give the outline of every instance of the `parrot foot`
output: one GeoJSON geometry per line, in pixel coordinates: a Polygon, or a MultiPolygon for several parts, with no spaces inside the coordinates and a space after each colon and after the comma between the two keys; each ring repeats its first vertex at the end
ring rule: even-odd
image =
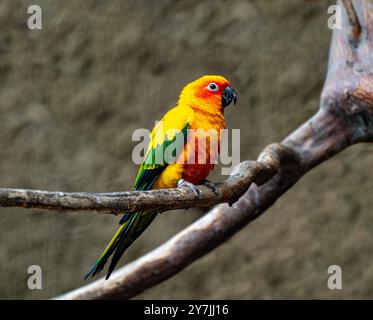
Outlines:
{"type": "Polygon", "coordinates": [[[187,181],[183,179],[179,179],[177,183],[178,188],[187,188],[193,191],[194,194],[198,197],[200,193],[198,189],[194,184],[187,181]]]}
{"type": "Polygon", "coordinates": [[[202,183],[202,185],[204,185],[209,188],[211,189],[211,191],[216,195],[214,196],[218,196],[220,195],[218,190],[216,184],[208,180],[204,180],[202,183]]]}

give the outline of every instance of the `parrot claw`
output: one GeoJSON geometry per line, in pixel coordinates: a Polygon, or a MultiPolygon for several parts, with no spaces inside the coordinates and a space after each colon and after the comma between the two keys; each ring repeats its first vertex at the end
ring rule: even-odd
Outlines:
{"type": "Polygon", "coordinates": [[[211,190],[215,195],[215,196],[219,196],[220,195],[218,190],[216,184],[208,180],[204,180],[202,184],[203,185],[204,185],[210,188],[211,190]]]}
{"type": "Polygon", "coordinates": [[[178,188],[187,188],[191,190],[197,196],[195,197],[199,197],[200,192],[199,192],[198,188],[194,184],[187,181],[183,179],[180,179],[177,183],[178,188]]]}

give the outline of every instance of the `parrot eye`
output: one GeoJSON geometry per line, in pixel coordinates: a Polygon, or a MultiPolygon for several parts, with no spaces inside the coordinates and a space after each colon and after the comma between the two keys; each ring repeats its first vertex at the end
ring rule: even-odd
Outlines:
{"type": "Polygon", "coordinates": [[[214,83],[210,83],[207,87],[207,89],[211,91],[218,92],[219,90],[219,89],[218,85],[214,83]]]}

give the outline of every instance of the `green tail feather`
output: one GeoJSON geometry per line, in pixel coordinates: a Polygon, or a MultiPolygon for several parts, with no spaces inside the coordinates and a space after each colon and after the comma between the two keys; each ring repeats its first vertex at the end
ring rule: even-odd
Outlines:
{"type": "Polygon", "coordinates": [[[116,233],[107,246],[90,271],[85,275],[84,279],[86,279],[91,276],[92,277],[96,276],[95,275],[100,273],[104,267],[104,266],[111,255],[115,250],[118,245],[118,240],[121,233],[124,228],[125,228],[126,224],[122,224],[116,233]]]}
{"type": "Polygon", "coordinates": [[[148,213],[144,214],[140,213],[136,218],[131,231],[129,231],[130,234],[127,238],[123,233],[118,241],[118,244],[116,248],[107,273],[106,279],[108,279],[119,261],[121,257],[129,246],[141,235],[154,219],[157,215],[157,213],[148,213]]]}
{"type": "Polygon", "coordinates": [[[114,254],[110,264],[106,279],[108,279],[125,251],[143,232],[149,225],[153,221],[157,214],[155,213],[151,213],[143,214],[139,212],[130,215],[127,219],[127,221],[122,224],[104,251],[84,279],[86,279],[89,277],[93,277],[98,274],[102,271],[106,263],[111,255],[114,254]]]}

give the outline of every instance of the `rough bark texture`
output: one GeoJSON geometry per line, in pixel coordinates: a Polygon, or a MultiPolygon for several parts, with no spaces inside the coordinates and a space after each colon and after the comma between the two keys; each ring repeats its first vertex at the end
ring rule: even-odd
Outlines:
{"type": "Polygon", "coordinates": [[[217,184],[214,190],[206,186],[197,186],[196,191],[189,188],[167,189],[156,190],[141,192],[136,191],[128,192],[100,193],[80,193],[56,192],[36,190],[14,189],[0,189],[0,207],[17,207],[53,210],[61,212],[66,211],[97,211],[115,214],[126,212],[146,211],[149,210],[161,212],[172,209],[178,209],[194,207],[208,207],[220,203],[234,203],[239,197],[243,195],[252,183],[261,184],[269,180],[277,171],[279,164],[278,158],[274,157],[269,147],[266,157],[260,162],[248,161],[240,163],[232,172],[229,178],[224,182],[217,184]]]}

